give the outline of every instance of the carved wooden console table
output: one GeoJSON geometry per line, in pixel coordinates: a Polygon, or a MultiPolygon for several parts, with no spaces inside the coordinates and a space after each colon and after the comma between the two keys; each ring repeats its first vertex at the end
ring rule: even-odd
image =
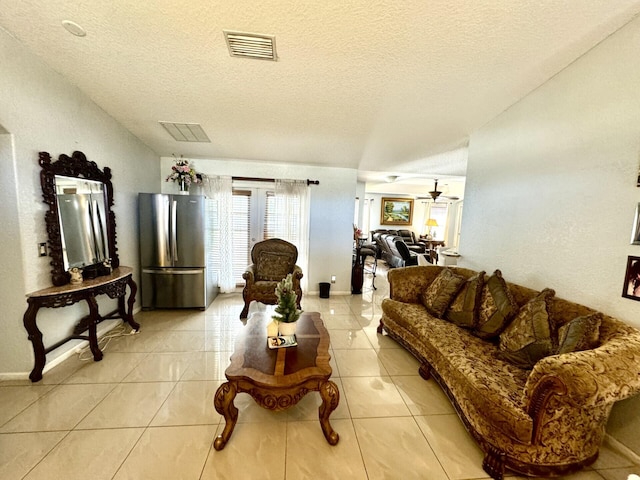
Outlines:
{"type": "Polygon", "coordinates": [[[43,289],[27,295],[28,307],[22,319],[33,347],[35,359],[34,367],[29,377],[33,383],[41,380],[47,354],[68,341],[74,339],[88,340],[95,361],[100,361],[103,355],[98,345],[97,338],[97,324],[106,319],[120,318],[127,322],[133,329],[139,330],[139,324],[134,321],[132,313],[137,287],[132,278],[133,268],[122,266],[113,270],[111,274],[84,281],[80,284],[71,284],[43,289]],[[42,332],[37,328],[36,317],[40,308],[58,308],[72,305],[83,300],[87,301],[89,312],[87,327],[88,335],[72,335],[45,349],[42,332]],[[106,294],[111,298],[118,298],[118,308],[104,317],[99,314],[96,296],[106,294]],[[126,289],[129,285],[130,293],[125,305],[126,289]]]}

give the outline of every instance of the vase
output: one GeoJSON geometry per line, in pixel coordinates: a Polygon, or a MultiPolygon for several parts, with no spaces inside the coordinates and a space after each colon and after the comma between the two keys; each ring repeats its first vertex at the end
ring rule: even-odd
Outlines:
{"type": "Polygon", "coordinates": [[[353,261],[352,268],[351,280],[352,294],[361,294],[364,280],[363,276],[364,272],[364,268],[361,262],[361,252],[360,248],[356,248],[355,257],[353,261]]]}
{"type": "Polygon", "coordinates": [[[297,322],[291,322],[287,323],[283,322],[278,322],[278,327],[279,335],[282,336],[287,336],[294,335],[296,331],[296,326],[297,322]]]}
{"type": "Polygon", "coordinates": [[[182,195],[188,195],[189,193],[189,184],[184,180],[180,179],[178,182],[179,186],[179,194],[182,195]]]}

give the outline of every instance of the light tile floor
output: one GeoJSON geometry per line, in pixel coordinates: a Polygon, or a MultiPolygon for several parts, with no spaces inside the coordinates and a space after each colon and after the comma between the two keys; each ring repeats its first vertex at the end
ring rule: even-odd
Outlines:
{"type": "MultiPolygon", "coordinates": [[[[142,311],[135,317],[142,325],[141,333],[118,338],[109,343],[102,362],[82,361],[74,357],[45,373],[43,381],[32,386],[28,381],[0,383],[0,480],[147,479],[195,480],[202,479],[404,479],[455,480],[488,478],[481,467],[482,453],[465,430],[437,383],[418,377],[418,362],[395,342],[376,333],[382,299],[389,294],[384,270],[380,271],[373,291],[368,275],[362,295],[332,296],[328,299],[309,296],[303,298],[303,310],[320,312],[330,333],[333,377],[342,397],[330,420],[341,438],[338,446],[330,447],[324,439],[316,416],[320,400],[316,393],[308,394],[297,406],[277,414],[260,408],[247,394],[240,394],[235,402],[240,412],[237,426],[224,451],[216,452],[211,443],[225,423],[213,406],[213,395],[223,379],[236,334],[243,324],[237,319],[242,307],[241,294],[219,295],[207,311],[142,311]]],[[[592,467],[566,479],[577,480],[625,480],[628,474],[640,471],[632,462],[603,446],[599,460],[592,467]]],[[[273,308],[253,303],[251,312],[268,311],[273,308]]]]}

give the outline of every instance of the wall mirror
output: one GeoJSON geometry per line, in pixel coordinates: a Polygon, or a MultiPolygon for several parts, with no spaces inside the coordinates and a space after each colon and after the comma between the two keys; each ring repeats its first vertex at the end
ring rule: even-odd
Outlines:
{"type": "Polygon", "coordinates": [[[48,235],[49,254],[51,259],[53,285],[59,286],[68,283],[70,277],[68,270],[74,267],[82,268],[85,277],[93,277],[106,273],[102,263],[109,260],[112,268],[118,267],[119,261],[117,253],[115,227],[115,215],[111,209],[113,202],[113,189],[111,181],[111,172],[109,168],[99,169],[95,162],[88,161],[82,152],[76,151],[71,157],[62,154],[57,161],[53,161],[47,152],[40,152],[39,162],[41,167],[41,183],[44,202],[49,206],[45,219],[48,235]]]}

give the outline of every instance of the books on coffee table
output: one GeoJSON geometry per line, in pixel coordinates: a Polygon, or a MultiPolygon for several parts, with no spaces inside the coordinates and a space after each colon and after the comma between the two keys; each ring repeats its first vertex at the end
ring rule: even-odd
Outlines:
{"type": "Polygon", "coordinates": [[[287,347],[296,346],[297,344],[296,335],[291,335],[289,336],[271,336],[267,337],[269,349],[273,349],[287,347]]]}

